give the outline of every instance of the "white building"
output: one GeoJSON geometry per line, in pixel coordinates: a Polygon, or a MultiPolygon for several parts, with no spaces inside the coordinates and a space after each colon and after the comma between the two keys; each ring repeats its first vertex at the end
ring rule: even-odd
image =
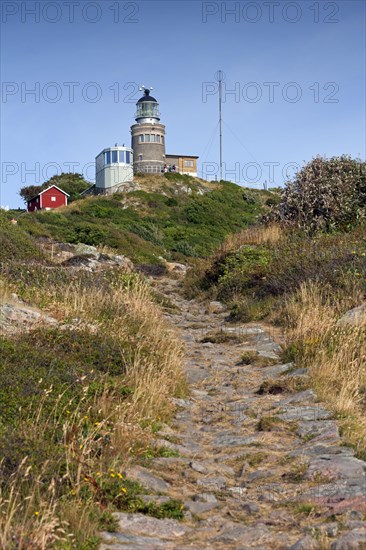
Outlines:
{"type": "Polygon", "coordinates": [[[97,193],[110,194],[118,191],[121,186],[123,191],[123,185],[133,181],[133,150],[128,147],[115,145],[115,147],[106,148],[97,155],[96,160],[96,173],[95,192],[97,193]]]}

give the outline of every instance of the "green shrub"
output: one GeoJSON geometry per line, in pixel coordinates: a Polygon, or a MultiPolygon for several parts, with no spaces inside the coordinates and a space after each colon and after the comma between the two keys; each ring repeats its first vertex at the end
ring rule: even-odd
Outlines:
{"type": "Polygon", "coordinates": [[[152,224],[144,225],[135,223],[130,226],[129,230],[145,240],[153,243],[157,245],[162,245],[162,233],[157,226],[152,224]]]}
{"type": "Polygon", "coordinates": [[[328,159],[318,156],[302,168],[296,175],[294,181],[288,183],[282,193],[282,200],[269,216],[269,219],[297,226],[311,232],[319,230],[349,229],[359,222],[365,219],[366,211],[366,162],[344,155],[328,159]]]}
{"type": "Polygon", "coordinates": [[[195,249],[186,241],[178,241],[177,243],[173,245],[172,250],[187,256],[193,257],[197,255],[195,249]]]}
{"type": "Polygon", "coordinates": [[[222,272],[219,276],[217,281],[218,295],[219,299],[227,299],[234,294],[238,294],[246,290],[257,286],[257,282],[263,278],[267,272],[267,269],[271,260],[270,250],[264,246],[243,245],[239,251],[228,254],[224,263],[222,272]]]}
{"type": "MultiPolygon", "coordinates": [[[[1,359],[0,370],[0,417],[8,423],[17,420],[19,404],[29,412],[28,406],[39,407],[38,399],[42,397],[48,388],[52,387],[56,396],[64,393],[63,401],[67,403],[72,396],[79,395],[83,386],[79,383],[82,378],[91,382],[97,381],[102,376],[106,374],[113,376],[124,374],[125,364],[119,345],[104,335],[95,334],[85,331],[73,331],[53,329],[38,329],[24,335],[15,342],[0,339],[0,348],[1,359]],[[21,370],[15,367],[21,363],[21,370]]],[[[48,400],[52,408],[54,403],[48,400]]],[[[45,414],[49,413],[46,407],[45,414]]]]}
{"type": "Polygon", "coordinates": [[[34,238],[27,233],[19,224],[13,225],[10,221],[9,217],[0,211],[0,262],[32,260],[40,260],[44,259],[44,256],[40,249],[36,244],[34,238]]]}

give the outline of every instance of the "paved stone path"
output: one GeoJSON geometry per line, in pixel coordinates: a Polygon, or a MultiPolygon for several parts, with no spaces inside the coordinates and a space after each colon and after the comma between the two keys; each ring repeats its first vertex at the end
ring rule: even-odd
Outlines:
{"type": "Polygon", "coordinates": [[[119,524],[118,533],[104,533],[101,550],[153,550],[163,548],[169,550],[228,549],[359,550],[366,550],[366,463],[354,457],[352,449],[341,446],[337,424],[308,387],[306,372],[290,364],[281,364],[279,358],[281,336],[270,327],[254,324],[232,326],[225,323],[226,314],[218,304],[212,304],[210,310],[197,302],[184,300],[179,293],[179,281],[168,279],[159,283],[160,290],[180,309],[166,316],[179,330],[186,345],[186,373],[190,388],[189,399],[175,399],[177,411],[172,427],[165,426],[159,433],[157,443],[178,451],[179,456],[153,459],[148,468],[136,466],[128,472],[129,476],[138,480],[145,486],[149,495],[145,497],[159,503],[171,498],[183,500],[185,507],[185,520],[157,519],[137,514],[116,514],[119,524]]]}

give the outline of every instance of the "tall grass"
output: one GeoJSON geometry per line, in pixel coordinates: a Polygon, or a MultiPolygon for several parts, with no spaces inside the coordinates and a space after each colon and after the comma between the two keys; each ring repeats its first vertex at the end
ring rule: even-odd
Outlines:
{"type": "Polygon", "coordinates": [[[354,445],[359,455],[366,459],[366,315],[358,325],[345,325],[337,323],[341,312],[352,298],[346,295],[343,300],[331,301],[320,284],[308,283],[302,285],[297,293],[288,299],[286,306],[287,323],[288,327],[287,340],[294,353],[297,364],[307,368],[318,395],[340,419],[342,431],[345,440],[354,445]]]}
{"type": "Polygon", "coordinates": [[[182,370],[182,349],[179,341],[167,325],[148,285],[140,278],[117,269],[98,273],[78,272],[48,265],[17,265],[4,267],[3,278],[7,283],[0,287],[1,297],[8,297],[14,291],[29,302],[44,308],[59,319],[61,327],[49,329],[42,327],[20,337],[2,337],[1,385],[9,388],[7,395],[8,402],[0,426],[0,448],[4,458],[0,466],[0,547],[10,550],[32,548],[43,550],[54,548],[88,550],[98,547],[97,532],[111,522],[110,511],[114,509],[129,510],[142,509],[137,497],[138,487],[124,477],[123,472],[128,464],[142,453],[151,443],[153,427],[158,421],[167,421],[174,410],[169,397],[185,394],[185,382],[182,370]]]}
{"type": "Polygon", "coordinates": [[[266,225],[254,225],[239,232],[233,234],[226,238],[222,245],[217,250],[218,255],[220,254],[227,254],[228,252],[238,250],[241,246],[246,245],[276,244],[281,241],[285,233],[284,229],[280,225],[274,224],[270,224],[266,225]]]}

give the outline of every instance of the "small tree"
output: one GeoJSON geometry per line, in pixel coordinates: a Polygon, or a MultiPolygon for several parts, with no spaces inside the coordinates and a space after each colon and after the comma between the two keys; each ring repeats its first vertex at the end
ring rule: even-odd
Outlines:
{"type": "Polygon", "coordinates": [[[62,173],[59,175],[55,175],[39,186],[32,185],[21,188],[19,194],[25,202],[37,195],[38,193],[52,185],[55,185],[64,191],[69,194],[69,203],[80,198],[80,193],[88,188],[91,184],[85,180],[81,174],[75,173],[62,173]]]}
{"type": "Polygon", "coordinates": [[[20,189],[19,194],[26,204],[28,200],[29,200],[35,196],[41,191],[42,191],[42,186],[30,185],[31,186],[27,186],[20,189]]]}
{"type": "Polygon", "coordinates": [[[276,221],[290,225],[294,225],[311,232],[318,230],[329,231],[333,229],[348,229],[366,217],[366,163],[358,159],[353,159],[346,155],[328,159],[318,156],[312,160],[296,173],[294,181],[287,183],[281,194],[281,201],[267,217],[267,221],[276,221]]]}

